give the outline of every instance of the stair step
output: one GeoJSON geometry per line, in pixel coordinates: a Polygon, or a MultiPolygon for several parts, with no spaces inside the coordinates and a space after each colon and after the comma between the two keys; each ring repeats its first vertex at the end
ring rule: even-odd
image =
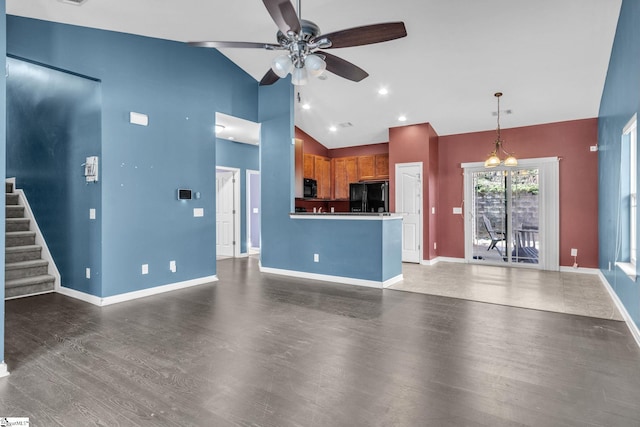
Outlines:
{"type": "Polygon", "coordinates": [[[42,248],[38,245],[27,245],[21,246],[7,247],[5,251],[5,263],[12,263],[40,259],[41,257],[41,252],[42,248]]]}
{"type": "Polygon", "coordinates": [[[40,259],[41,260],[32,260],[13,263],[7,263],[5,266],[5,280],[12,280],[36,276],[46,275],[48,272],[48,261],[40,259]]]}
{"type": "Polygon", "coordinates": [[[16,231],[12,232],[5,232],[5,243],[6,247],[33,245],[35,244],[35,231],[16,231]]]}
{"type": "Polygon", "coordinates": [[[5,231],[9,232],[18,231],[29,231],[30,224],[30,220],[27,218],[6,218],[6,224],[5,231]]]}
{"type": "Polygon", "coordinates": [[[18,205],[19,203],[19,194],[15,193],[7,193],[6,196],[6,204],[7,206],[12,205],[18,205]]]}
{"type": "Polygon", "coordinates": [[[6,193],[12,193],[13,191],[13,183],[7,182],[5,182],[6,193]]]}
{"type": "Polygon", "coordinates": [[[6,217],[9,218],[19,218],[24,217],[24,206],[13,205],[10,205],[6,206],[6,217]]]}
{"type": "Polygon", "coordinates": [[[40,293],[51,292],[54,290],[54,286],[55,278],[49,274],[5,281],[5,298],[9,298],[40,293]]]}

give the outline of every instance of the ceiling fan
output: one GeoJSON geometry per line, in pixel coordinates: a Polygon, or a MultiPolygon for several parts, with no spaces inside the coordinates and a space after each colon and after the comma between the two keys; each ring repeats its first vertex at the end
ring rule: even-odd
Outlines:
{"type": "Polygon", "coordinates": [[[262,0],[265,6],[279,29],[277,36],[278,44],[245,42],[213,41],[189,42],[193,46],[212,48],[261,48],[269,50],[281,50],[289,52],[274,59],[271,68],[260,81],[260,85],[270,85],[291,73],[293,85],[306,85],[309,76],[318,77],[325,69],[337,75],[355,82],[359,82],[368,76],[367,72],[352,63],[324,51],[323,49],[351,47],[383,42],[405,37],[407,33],[403,22],[392,22],[355,27],[323,35],[317,25],[310,21],[301,19],[300,0],[297,1],[297,12],[290,0],[262,0]]]}

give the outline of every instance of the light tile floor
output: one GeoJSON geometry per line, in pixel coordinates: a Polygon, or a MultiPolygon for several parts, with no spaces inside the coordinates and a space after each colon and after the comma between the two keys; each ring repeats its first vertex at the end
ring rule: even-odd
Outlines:
{"type": "Polygon", "coordinates": [[[403,263],[403,281],[390,287],[389,289],[436,295],[524,308],[580,315],[615,320],[623,320],[606,289],[597,275],[577,273],[544,271],[533,269],[441,262],[433,266],[403,263]]]}

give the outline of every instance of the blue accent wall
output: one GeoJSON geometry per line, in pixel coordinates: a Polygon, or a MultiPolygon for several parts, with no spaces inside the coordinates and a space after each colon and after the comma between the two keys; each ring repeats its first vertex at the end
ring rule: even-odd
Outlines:
{"type": "Polygon", "coordinates": [[[629,313],[636,325],[640,326],[640,286],[613,264],[617,261],[623,261],[622,257],[618,254],[617,247],[620,243],[619,230],[620,210],[625,208],[620,194],[621,158],[621,137],[624,126],[640,108],[640,2],[636,0],[623,0],[599,112],[598,133],[599,159],[599,256],[600,268],[629,313]],[[609,271],[609,262],[612,267],[609,271]]]}
{"type": "Polygon", "coordinates": [[[8,57],[7,101],[7,177],[16,177],[16,187],[24,190],[32,210],[58,268],[63,286],[96,295],[101,290],[101,247],[92,243],[100,241],[101,219],[90,220],[89,215],[90,208],[100,212],[101,194],[101,182],[87,184],[82,165],[88,156],[101,156],[101,112],[100,83],[94,80],[8,57]],[[87,281],[85,270],[90,267],[94,278],[87,281]]]}
{"type": "Polygon", "coordinates": [[[258,83],[216,50],[191,47],[182,43],[10,16],[7,23],[7,46],[9,54],[52,67],[91,77],[101,82],[102,91],[101,162],[101,210],[97,214],[101,221],[101,239],[91,242],[93,249],[102,251],[101,288],[93,294],[103,297],[214,275],[216,271],[215,242],[215,173],[216,155],[214,129],[216,111],[258,122],[258,83]],[[186,187],[201,193],[201,199],[181,202],[175,199],[178,187],[186,187]],[[148,114],[148,127],[129,124],[129,112],[148,114]],[[194,207],[204,208],[205,217],[193,217],[194,207]],[[170,273],[169,260],[177,261],[177,273],[170,273]],[[149,264],[149,275],[141,275],[141,264],[149,264]]]}
{"type": "MultiPolygon", "coordinates": [[[[6,82],[5,73],[0,73],[0,167],[1,175],[5,177],[6,159],[6,82]]],[[[0,0],[0,64],[4,69],[6,54],[6,17],[5,0],[0,0]]],[[[0,361],[4,363],[4,347],[5,303],[4,304],[5,290],[3,285],[0,294],[0,361]]],[[[4,239],[0,239],[0,258],[3,266],[5,262],[5,243],[4,239]]],[[[0,210],[0,221],[5,224],[6,207],[5,209],[6,200],[3,200],[2,207],[0,210]]],[[[3,268],[0,272],[1,283],[5,283],[5,273],[3,268]]]]}
{"type": "Polygon", "coordinates": [[[230,167],[240,169],[241,196],[241,213],[241,248],[240,246],[241,253],[247,253],[247,238],[246,215],[247,211],[246,192],[247,185],[246,174],[247,169],[252,170],[259,170],[259,146],[234,142],[218,138],[216,140],[216,166],[230,167]]]}

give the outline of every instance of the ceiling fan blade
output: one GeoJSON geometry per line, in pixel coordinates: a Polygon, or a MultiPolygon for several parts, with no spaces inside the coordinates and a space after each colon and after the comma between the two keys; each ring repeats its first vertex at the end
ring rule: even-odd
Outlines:
{"type": "Polygon", "coordinates": [[[269,71],[264,75],[259,84],[261,86],[267,85],[271,85],[273,84],[281,78],[271,69],[269,69],[269,71]]]}
{"type": "Polygon", "coordinates": [[[330,40],[332,44],[329,48],[340,48],[365,45],[389,41],[407,36],[406,28],[403,22],[391,22],[385,23],[356,27],[318,36],[316,40],[326,39],[330,40]]]}
{"type": "Polygon", "coordinates": [[[189,45],[198,47],[213,48],[263,48],[269,50],[283,49],[281,45],[268,43],[240,42],[226,41],[200,41],[196,42],[188,42],[189,45]]]}
{"type": "Polygon", "coordinates": [[[289,30],[290,30],[297,34],[301,32],[301,24],[294,7],[289,0],[262,0],[272,18],[282,33],[286,35],[289,30]]]}
{"type": "Polygon", "coordinates": [[[358,82],[369,76],[368,73],[359,67],[349,62],[334,55],[324,52],[320,53],[325,56],[326,68],[329,71],[339,76],[355,82],[358,82]]]}

